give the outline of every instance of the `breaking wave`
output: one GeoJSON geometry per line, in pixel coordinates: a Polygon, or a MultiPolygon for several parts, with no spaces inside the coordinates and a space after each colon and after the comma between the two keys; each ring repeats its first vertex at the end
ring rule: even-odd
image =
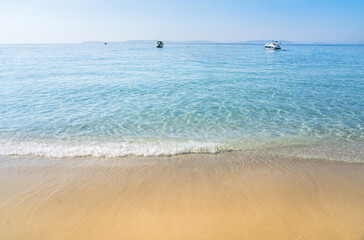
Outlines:
{"type": "Polygon", "coordinates": [[[0,155],[11,156],[23,156],[28,155],[44,157],[54,157],[58,158],[69,157],[86,157],[90,156],[95,157],[121,157],[130,155],[143,156],[151,156],[172,155],[190,153],[216,153],[223,150],[227,150],[227,147],[222,144],[210,142],[196,141],[192,140],[178,141],[134,141],[112,142],[73,142],[69,141],[61,142],[31,141],[24,141],[20,142],[14,141],[4,141],[0,140],[0,155]]]}

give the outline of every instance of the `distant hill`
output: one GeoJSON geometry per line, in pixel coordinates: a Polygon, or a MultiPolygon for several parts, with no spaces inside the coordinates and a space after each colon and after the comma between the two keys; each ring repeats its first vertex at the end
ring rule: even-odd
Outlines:
{"type": "Polygon", "coordinates": [[[316,45],[326,45],[326,43],[322,42],[314,42],[311,44],[316,45]]]}
{"type": "Polygon", "coordinates": [[[130,40],[126,41],[90,41],[82,42],[82,44],[104,44],[105,42],[109,44],[111,43],[112,44],[129,43],[156,43],[157,40],[130,40]]]}
{"type": "MultiPolygon", "coordinates": [[[[253,44],[264,44],[268,42],[272,41],[272,39],[270,40],[252,40],[240,42],[238,43],[253,44]]],[[[279,40],[277,41],[283,44],[296,44],[296,42],[285,40],[279,40]]]]}
{"type": "Polygon", "coordinates": [[[192,41],[167,41],[165,42],[174,43],[215,43],[214,41],[198,40],[194,40],[192,41]]]}
{"type": "Polygon", "coordinates": [[[104,44],[104,42],[100,41],[84,41],[86,42],[82,42],[82,44],[104,44]]]}
{"type": "Polygon", "coordinates": [[[129,40],[125,41],[121,41],[117,43],[149,43],[147,44],[151,43],[155,43],[158,41],[156,40],[129,40]]]}
{"type": "MultiPolygon", "coordinates": [[[[215,43],[212,41],[199,40],[189,41],[167,41],[159,40],[164,42],[167,43],[215,43]]],[[[124,42],[128,43],[155,43],[158,41],[156,40],[129,40],[124,42]]]]}
{"type": "MultiPolygon", "coordinates": [[[[109,41],[111,42],[105,41],[106,42],[100,41],[90,41],[82,42],[82,44],[104,44],[105,42],[109,44],[119,44],[126,43],[147,44],[154,44],[158,41],[156,40],[129,40],[125,41],[109,41]]],[[[181,41],[162,41],[168,44],[178,43],[195,44],[219,44],[217,43],[223,44],[225,44],[221,42],[217,42],[204,40],[181,41]]],[[[273,40],[250,40],[248,41],[235,42],[231,44],[264,44],[273,40]]],[[[285,44],[299,44],[299,43],[291,41],[285,40],[279,40],[280,43],[285,44]]],[[[316,44],[325,44],[323,43],[313,43],[316,44]]]]}
{"type": "MultiPolygon", "coordinates": [[[[156,40],[129,40],[125,41],[119,41],[109,42],[105,41],[105,42],[113,44],[124,43],[132,43],[149,44],[154,44],[158,41],[156,40]]],[[[193,41],[163,41],[166,43],[216,43],[212,41],[200,40],[195,40],[193,41]]],[[[85,41],[87,42],[82,42],[82,44],[104,44],[104,42],[100,41],[85,41]]]]}

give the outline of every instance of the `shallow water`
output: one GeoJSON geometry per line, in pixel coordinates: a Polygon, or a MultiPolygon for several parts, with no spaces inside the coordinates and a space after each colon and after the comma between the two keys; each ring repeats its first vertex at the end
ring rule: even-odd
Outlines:
{"type": "Polygon", "coordinates": [[[264,150],[271,149],[300,156],[315,157],[352,161],[363,161],[364,83],[364,46],[306,46],[290,45],[284,46],[284,51],[268,51],[259,45],[219,44],[168,44],[162,49],[156,49],[153,44],[110,44],[106,46],[102,44],[32,45],[0,45],[0,155],[27,155],[61,157],[87,156],[166,155],[195,152],[216,152],[228,150],[264,150]],[[339,148],[343,156],[338,159],[331,152],[339,148]]]}

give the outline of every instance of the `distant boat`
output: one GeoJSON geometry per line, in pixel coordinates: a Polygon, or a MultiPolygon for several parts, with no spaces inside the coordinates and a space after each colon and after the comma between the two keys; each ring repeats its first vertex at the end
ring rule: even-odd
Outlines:
{"type": "Polygon", "coordinates": [[[265,44],[265,49],[278,50],[282,49],[281,48],[280,43],[277,41],[272,41],[270,42],[265,44]]]}
{"type": "Polygon", "coordinates": [[[163,48],[164,46],[163,42],[161,41],[157,41],[157,43],[156,47],[159,48],[163,48]]]}
{"type": "Polygon", "coordinates": [[[109,43],[105,42],[104,45],[107,45],[109,43]]]}

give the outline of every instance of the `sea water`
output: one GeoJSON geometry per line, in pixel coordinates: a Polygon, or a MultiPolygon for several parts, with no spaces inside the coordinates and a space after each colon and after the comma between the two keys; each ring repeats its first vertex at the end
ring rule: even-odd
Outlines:
{"type": "Polygon", "coordinates": [[[0,45],[0,155],[28,155],[52,157],[72,157],[81,156],[114,157],[133,155],[169,155],[191,153],[210,153],[239,150],[246,151],[265,151],[269,149],[281,154],[285,149],[299,156],[330,158],[338,160],[363,161],[364,85],[364,46],[356,45],[317,46],[311,45],[284,45],[281,51],[265,50],[263,45],[167,43],[163,49],[156,48],[154,43],[91,43],[87,44],[13,45],[0,45]]]}

